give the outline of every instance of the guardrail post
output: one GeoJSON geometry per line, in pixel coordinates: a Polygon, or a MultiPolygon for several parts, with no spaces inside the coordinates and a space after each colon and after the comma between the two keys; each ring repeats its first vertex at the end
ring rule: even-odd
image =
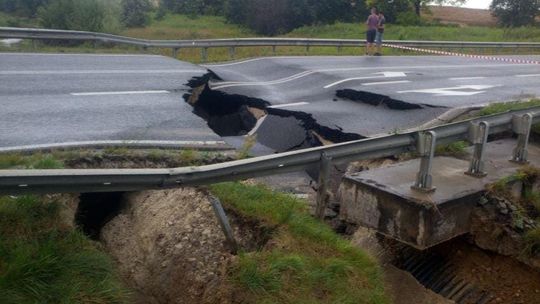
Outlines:
{"type": "Polygon", "coordinates": [[[201,58],[202,62],[207,62],[208,56],[208,49],[207,47],[203,47],[201,50],[201,58]]]}
{"type": "Polygon", "coordinates": [[[272,52],[275,57],[276,54],[276,45],[273,45],[272,48],[272,52]]]}
{"type": "Polygon", "coordinates": [[[172,48],[172,57],[176,59],[178,56],[179,48],[172,48]]]}
{"type": "Polygon", "coordinates": [[[343,53],[342,52],[342,45],[338,45],[337,48],[338,55],[339,54],[343,53]]]}
{"type": "Polygon", "coordinates": [[[226,238],[228,246],[229,246],[232,253],[236,254],[238,250],[238,245],[234,237],[234,234],[220,200],[213,196],[210,196],[209,199],[212,205],[212,207],[217,218],[221,228],[226,238]]]}
{"type": "Polygon", "coordinates": [[[425,192],[432,192],[436,190],[436,188],[432,186],[432,175],[431,175],[433,159],[434,159],[434,153],[436,145],[436,133],[433,131],[429,131],[425,132],[419,132],[417,142],[417,150],[421,157],[420,168],[419,172],[418,172],[415,184],[411,188],[414,190],[425,192]]]}
{"type": "Polygon", "coordinates": [[[306,46],[306,53],[309,53],[310,51],[310,46],[308,43],[306,46]]]}
{"type": "Polygon", "coordinates": [[[468,171],[465,174],[476,177],[483,177],[487,175],[484,170],[484,160],[485,150],[488,138],[489,130],[489,123],[484,121],[483,121],[478,124],[472,124],[470,130],[470,140],[474,146],[474,150],[473,154],[468,171]]]}
{"type": "Polygon", "coordinates": [[[331,158],[327,156],[327,154],[323,152],[321,155],[319,171],[318,185],[317,194],[316,207],[315,216],[320,219],[324,219],[325,212],[328,202],[329,197],[328,192],[330,176],[331,158]]]}
{"type": "Polygon", "coordinates": [[[528,143],[531,129],[532,125],[533,115],[529,113],[520,117],[518,116],[514,116],[512,122],[512,128],[514,132],[518,135],[517,141],[517,145],[513,151],[513,155],[511,159],[512,162],[523,164],[528,162],[528,143]]]}
{"type": "Polygon", "coordinates": [[[234,59],[235,57],[235,47],[233,46],[234,47],[229,47],[229,55],[230,59],[234,59]]]}

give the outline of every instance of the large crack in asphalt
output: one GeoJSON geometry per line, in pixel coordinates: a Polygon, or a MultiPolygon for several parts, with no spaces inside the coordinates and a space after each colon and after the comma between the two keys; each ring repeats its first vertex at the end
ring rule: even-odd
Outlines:
{"type": "Polygon", "coordinates": [[[209,82],[215,80],[221,80],[218,75],[210,71],[205,76],[192,78],[187,85],[191,88],[190,92],[184,95],[184,99],[193,107],[194,113],[207,121],[209,127],[217,134],[223,137],[236,137],[251,134],[256,134],[257,142],[275,152],[283,152],[298,149],[356,140],[366,138],[358,134],[342,132],[342,130],[321,125],[309,113],[272,108],[270,103],[262,99],[235,94],[230,94],[217,90],[212,90],[209,86],[209,82]]]}
{"type": "Polygon", "coordinates": [[[395,110],[411,110],[429,108],[443,108],[445,107],[431,105],[427,104],[416,104],[394,99],[388,96],[365,91],[361,91],[350,89],[337,90],[336,95],[337,97],[363,103],[374,106],[384,106],[390,109],[395,110]]]}

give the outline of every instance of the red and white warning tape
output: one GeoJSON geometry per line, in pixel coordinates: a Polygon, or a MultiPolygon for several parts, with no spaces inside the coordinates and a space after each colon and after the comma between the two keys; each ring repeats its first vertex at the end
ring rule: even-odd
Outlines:
{"type": "Polygon", "coordinates": [[[518,59],[510,58],[479,55],[465,54],[453,52],[417,48],[405,46],[389,44],[383,44],[383,46],[398,49],[408,50],[417,52],[421,52],[442,55],[463,57],[479,59],[499,61],[511,63],[524,64],[533,64],[540,65],[540,61],[523,59],[518,59]]]}

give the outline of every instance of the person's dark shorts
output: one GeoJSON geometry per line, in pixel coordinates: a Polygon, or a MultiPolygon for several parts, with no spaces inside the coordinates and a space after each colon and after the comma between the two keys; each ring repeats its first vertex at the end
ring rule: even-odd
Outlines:
{"type": "Polygon", "coordinates": [[[366,33],[367,43],[373,43],[375,42],[376,34],[376,29],[371,29],[373,30],[368,30],[366,33]]]}

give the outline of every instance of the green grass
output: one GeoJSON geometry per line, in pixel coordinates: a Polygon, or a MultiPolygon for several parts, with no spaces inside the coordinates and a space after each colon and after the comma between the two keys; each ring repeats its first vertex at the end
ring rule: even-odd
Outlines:
{"type": "Polygon", "coordinates": [[[55,158],[54,156],[40,153],[35,154],[27,155],[16,153],[9,153],[7,154],[0,154],[0,169],[60,169],[64,167],[64,165],[62,161],[55,158]]]}
{"type": "Polygon", "coordinates": [[[528,231],[526,234],[524,239],[525,243],[525,253],[530,256],[534,256],[540,254],[540,227],[537,227],[528,231]]]}
{"type": "MultiPolygon", "coordinates": [[[[512,28],[470,27],[436,26],[407,26],[388,24],[385,33],[385,39],[392,40],[426,40],[461,41],[483,41],[487,42],[512,41],[535,42],[540,40],[540,28],[536,27],[512,28]]],[[[307,26],[294,30],[285,36],[291,37],[333,38],[352,39],[364,39],[364,26],[356,23],[336,23],[331,25],[325,25],[307,26]]]]}
{"type": "MultiPolygon", "coordinates": [[[[152,20],[151,24],[144,28],[125,29],[118,34],[127,36],[150,39],[176,39],[180,40],[249,37],[259,36],[250,30],[234,24],[227,23],[223,17],[217,16],[201,16],[196,18],[175,14],[168,14],[161,20],[152,20]]],[[[385,34],[385,39],[418,40],[459,40],[482,41],[540,41],[540,28],[517,28],[511,29],[480,27],[426,26],[411,26],[389,25],[385,34]]],[[[308,51],[303,47],[277,47],[275,54],[271,47],[250,47],[248,48],[237,48],[235,58],[242,58],[281,55],[360,55],[364,53],[364,48],[344,48],[340,50],[334,47],[313,47],[308,51]]],[[[356,23],[337,23],[330,25],[304,26],[289,33],[283,37],[320,38],[364,39],[364,29],[362,24],[356,23]]],[[[0,51],[30,51],[53,52],[88,53],[134,53],[143,52],[140,48],[125,46],[98,46],[88,43],[75,47],[53,46],[36,43],[25,42],[18,46],[11,48],[0,46],[0,51]]],[[[208,52],[208,62],[231,60],[228,48],[211,48],[208,52]]],[[[201,49],[182,49],[178,55],[179,59],[192,62],[201,62],[201,49]]],[[[35,26],[36,20],[22,20],[0,14],[0,24],[9,19],[13,22],[35,26]]],[[[464,50],[468,53],[481,53],[514,54],[516,49],[500,50],[486,50],[464,50]]],[[[386,55],[416,55],[419,53],[407,52],[385,48],[382,52],[386,55]]],[[[146,49],[144,53],[172,56],[172,51],[168,49],[146,49]]]]}
{"type": "Polygon", "coordinates": [[[0,303],[8,304],[43,303],[94,303],[127,303],[128,294],[114,274],[114,268],[111,260],[99,250],[97,244],[90,241],[80,232],[66,226],[60,218],[61,204],[55,201],[45,202],[37,197],[25,196],[16,198],[0,197],[0,303]]]}
{"type": "Polygon", "coordinates": [[[11,16],[3,12],[0,12],[0,27],[36,27],[37,25],[37,20],[35,19],[11,16]]]}
{"type": "MultiPolygon", "coordinates": [[[[45,303],[86,303],[90,304],[111,303],[127,303],[128,294],[114,273],[114,267],[111,260],[98,248],[98,244],[91,241],[79,231],[75,230],[64,222],[60,215],[65,207],[58,202],[34,196],[10,197],[0,197],[0,303],[6,304],[45,303]]],[[[43,154],[25,155],[12,153],[10,154],[0,154],[0,169],[54,169],[63,168],[63,162],[52,155],[43,154]]]]}
{"type": "Polygon", "coordinates": [[[466,155],[466,149],[469,145],[467,142],[463,141],[459,141],[446,145],[439,145],[436,147],[435,154],[438,156],[449,156],[462,157],[466,155]]]}
{"type": "Polygon", "coordinates": [[[95,159],[96,167],[103,161],[111,160],[120,164],[125,160],[128,165],[130,160],[137,163],[145,164],[146,161],[154,163],[161,166],[171,165],[180,167],[185,166],[197,166],[234,159],[235,155],[231,152],[229,153],[218,151],[201,151],[190,149],[171,150],[163,149],[131,149],[123,147],[113,147],[100,150],[77,149],[73,150],[56,150],[51,152],[45,153],[24,154],[20,153],[0,153],[0,170],[7,169],[62,169],[70,166],[68,164],[78,164],[81,160],[86,163],[90,160],[95,159]]]}
{"type": "Polygon", "coordinates": [[[254,33],[247,29],[233,24],[227,23],[223,17],[217,16],[201,16],[194,19],[184,15],[172,14],[168,14],[161,20],[153,20],[149,26],[142,28],[133,28],[124,30],[121,35],[139,38],[150,39],[174,40],[183,39],[202,39],[225,38],[252,37],[254,33]]]}
{"type": "Polygon", "coordinates": [[[381,270],[375,261],[360,249],[356,248],[336,234],[326,225],[318,221],[308,214],[305,202],[285,194],[274,192],[262,186],[249,186],[238,183],[226,183],[211,186],[211,190],[225,205],[244,217],[252,219],[267,227],[272,227],[273,231],[269,244],[254,252],[242,253],[230,274],[235,290],[235,294],[247,303],[388,303],[381,279],[381,270]]]}
{"type": "Polygon", "coordinates": [[[484,108],[477,113],[478,116],[483,116],[497,114],[502,113],[513,110],[519,110],[528,108],[533,107],[540,106],[540,99],[534,99],[528,101],[522,102],[516,101],[512,102],[498,103],[494,103],[484,108]]]}

